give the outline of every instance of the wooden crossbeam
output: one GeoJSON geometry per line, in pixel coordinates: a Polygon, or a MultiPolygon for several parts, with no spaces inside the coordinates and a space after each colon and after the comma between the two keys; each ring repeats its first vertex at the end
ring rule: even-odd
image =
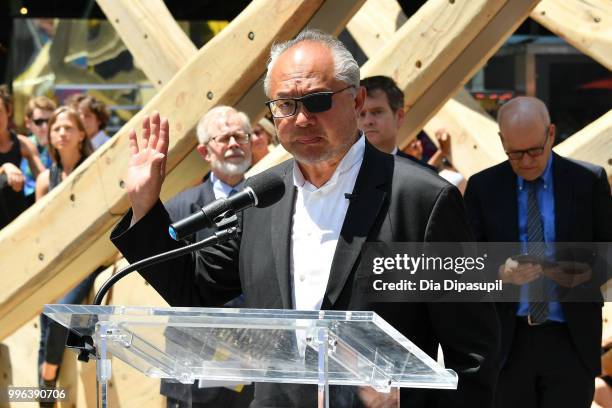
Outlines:
{"type": "Polygon", "coordinates": [[[539,23],[566,41],[585,54],[612,70],[612,2],[608,0],[542,0],[532,12],[531,17],[539,23]]]}
{"type": "Polygon", "coordinates": [[[499,139],[497,123],[491,117],[471,108],[468,104],[462,103],[456,98],[452,98],[444,104],[443,108],[425,125],[425,131],[431,135],[438,129],[442,127],[446,128],[452,135],[451,143],[452,163],[466,178],[484,169],[507,159],[499,139]]]}
{"type": "Polygon", "coordinates": [[[368,0],[349,22],[346,27],[347,31],[349,32],[366,56],[369,58],[385,46],[395,33],[407,20],[407,18],[396,0],[368,0]]]}
{"type": "MultiPolygon", "coordinates": [[[[456,95],[443,105],[441,109],[425,124],[424,129],[430,136],[441,127],[445,127],[453,135],[451,148],[453,157],[453,163],[464,175],[468,176],[506,159],[505,155],[497,134],[498,125],[466,90],[460,89],[456,95]]],[[[612,58],[612,52],[599,57],[592,52],[610,46],[603,43],[610,42],[612,38],[599,22],[612,18],[612,3],[571,1],[544,0],[529,14],[553,31],[557,32],[559,27],[571,29],[569,33],[581,30],[582,36],[575,46],[595,59],[612,58]],[[566,18],[568,13],[576,20],[580,19],[589,24],[586,31],[580,24],[570,24],[571,20],[566,18]],[[557,31],[553,30],[553,26],[558,27],[557,31]]],[[[392,37],[399,27],[397,23],[406,18],[397,4],[389,0],[369,0],[346,27],[367,56],[373,56],[392,37]]],[[[609,113],[554,148],[559,154],[591,162],[603,166],[612,177],[612,152],[611,118],[609,113]]]]}
{"type": "Polygon", "coordinates": [[[143,71],[149,80],[158,88],[170,81],[179,69],[184,66],[198,50],[179,26],[172,16],[162,0],[132,0],[128,2],[109,0],[97,0],[98,4],[129,50],[139,68],[143,71]]]}
{"type": "MultiPolygon", "coordinates": [[[[494,53],[525,19],[532,8],[538,3],[534,0],[516,0],[518,1],[495,2],[490,1],[458,3],[453,4],[443,1],[434,3],[430,1],[416,13],[398,33],[406,32],[402,42],[399,36],[393,46],[384,51],[389,55],[402,54],[404,59],[388,65],[382,64],[376,71],[383,69],[388,73],[398,75],[400,66],[411,67],[413,72],[407,77],[400,79],[398,83],[409,83],[406,94],[408,109],[405,122],[400,130],[400,139],[407,140],[414,136],[443,105],[494,53]]],[[[491,140],[469,140],[473,145],[490,144],[491,140]]],[[[495,151],[493,145],[481,148],[481,152],[495,151]]],[[[484,156],[479,159],[484,162],[494,161],[494,158],[484,156]]]]}
{"type": "MultiPolygon", "coordinates": [[[[497,124],[473,97],[464,88],[460,88],[457,94],[444,104],[436,114],[425,125],[423,129],[433,139],[436,130],[442,127],[446,128],[452,135],[451,152],[453,159],[453,163],[464,175],[468,176],[483,168],[483,161],[489,165],[506,159],[500,144],[495,142],[497,134],[497,124]]],[[[405,22],[406,18],[398,4],[392,0],[369,0],[348,24],[347,28],[366,56],[373,57],[405,22]]],[[[409,137],[403,140],[404,145],[410,141],[409,137]]]]}
{"type": "Polygon", "coordinates": [[[612,109],[607,113],[555,147],[554,150],[560,155],[589,162],[604,167],[609,177],[612,177],[612,109]]]}
{"type": "MultiPolygon", "coordinates": [[[[476,0],[468,2],[450,2],[446,0],[429,0],[394,34],[391,40],[362,67],[361,76],[386,75],[392,77],[404,91],[406,96],[407,114],[404,124],[400,130],[400,146],[404,146],[463,84],[483,65],[527,17],[539,0],[476,0]]],[[[289,158],[288,153],[274,152],[260,161],[251,172],[255,173],[289,158]]],[[[469,134],[465,134],[472,145],[486,144],[480,150],[481,155],[497,149],[494,138],[477,140],[469,134]]],[[[483,163],[496,163],[496,157],[479,157],[483,163]]],[[[459,171],[470,170],[466,167],[459,171]]]]}
{"type": "MultiPolygon", "coordinates": [[[[224,30],[197,53],[177,74],[113,139],[96,152],[63,183],[0,232],[0,258],[7,260],[0,265],[0,272],[13,278],[0,290],[0,339],[5,337],[41,310],[42,304],[57,298],[68,288],[77,283],[114,252],[108,241],[108,232],[128,206],[121,179],[125,173],[127,162],[127,134],[130,128],[137,128],[144,115],[157,109],[170,118],[172,137],[167,167],[170,172],[186,157],[192,157],[195,140],[191,134],[201,114],[216,104],[235,104],[263,72],[268,51],[272,42],[291,38],[305,25],[319,8],[322,1],[259,0],[253,2],[224,30]],[[234,49],[241,49],[241,58],[227,58],[228,43],[234,49]]],[[[178,186],[186,187],[188,183],[184,180],[177,180],[178,186]]],[[[163,185],[167,188],[173,187],[167,182],[163,185]]]]}

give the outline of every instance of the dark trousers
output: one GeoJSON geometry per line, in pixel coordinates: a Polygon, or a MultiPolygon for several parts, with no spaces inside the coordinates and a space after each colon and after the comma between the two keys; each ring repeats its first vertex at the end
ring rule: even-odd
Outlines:
{"type": "Polygon", "coordinates": [[[496,392],[496,408],[590,408],[594,392],[594,378],[579,358],[570,337],[566,324],[558,324],[539,326],[529,326],[524,320],[518,319],[511,351],[501,371],[496,392]]]}
{"type": "MultiPolygon", "coordinates": [[[[40,325],[41,333],[38,356],[38,366],[45,362],[57,365],[61,364],[67,336],[69,331],[59,324],[53,321],[42,313],[40,316],[40,325]]],[[[90,275],[71,290],[63,297],[57,301],[57,304],[79,304],[83,302],[93,285],[96,275],[103,269],[101,268],[90,275]]]]}

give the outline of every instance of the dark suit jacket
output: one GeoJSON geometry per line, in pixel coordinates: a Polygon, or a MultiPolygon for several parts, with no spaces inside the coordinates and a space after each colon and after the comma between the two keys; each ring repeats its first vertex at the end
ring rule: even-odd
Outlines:
{"type": "Polygon", "coordinates": [[[397,156],[405,158],[430,170],[436,174],[438,174],[438,170],[433,166],[426,162],[422,160],[420,160],[415,157],[400,150],[398,150],[396,154],[397,156]]]}
{"type": "MultiPolygon", "coordinates": [[[[555,199],[555,230],[557,242],[612,242],[612,200],[606,174],[603,168],[587,163],[564,158],[553,153],[553,179],[555,199]]],[[[464,197],[468,213],[476,240],[480,242],[519,242],[517,191],[517,178],[508,160],[474,175],[469,179],[464,197]]],[[[562,303],[562,307],[570,333],[578,354],[590,372],[598,376],[600,372],[600,348],[602,324],[601,319],[601,303],[562,303]]],[[[502,330],[502,362],[506,359],[510,350],[515,327],[517,303],[498,303],[497,307],[502,330]]]]}
{"type": "MultiPolygon", "coordinates": [[[[459,373],[459,391],[432,391],[402,390],[402,404],[418,407],[487,407],[492,405],[494,385],[497,379],[499,330],[493,304],[405,303],[368,303],[358,287],[361,248],[366,241],[383,242],[468,241],[472,239],[460,194],[456,188],[422,167],[407,160],[383,153],[366,143],[364,158],[353,192],[356,197],[350,202],[337,245],[322,309],[351,310],[373,310],[431,356],[435,358],[439,341],[443,348],[446,366],[459,373]]],[[[296,193],[293,183],[293,160],[267,170],[279,173],[285,182],[286,194],[280,201],[267,208],[246,210],[243,214],[243,225],[241,239],[199,252],[191,257],[181,257],[141,273],[172,306],[210,306],[222,304],[242,292],[248,308],[292,308],[290,269],[291,223],[296,193]]],[[[168,215],[159,203],[133,227],[129,229],[130,213],[121,221],[111,235],[113,241],[130,262],[178,246],[167,235],[168,215]]],[[[256,384],[255,406],[315,407],[316,386],[256,384]]],[[[348,402],[343,407],[358,406],[348,402]]]]}
{"type": "MultiPolygon", "coordinates": [[[[247,407],[253,397],[253,385],[246,385],[240,393],[222,387],[204,388],[199,388],[197,383],[189,385],[162,380],[160,391],[162,395],[181,401],[198,403],[198,406],[222,407],[247,407]]],[[[203,183],[182,192],[170,200],[164,205],[172,221],[175,222],[196,212],[206,205],[214,201],[215,197],[211,180],[208,176],[203,183]]],[[[186,238],[186,243],[190,244],[205,239],[216,232],[214,228],[205,228],[186,238]]]]}

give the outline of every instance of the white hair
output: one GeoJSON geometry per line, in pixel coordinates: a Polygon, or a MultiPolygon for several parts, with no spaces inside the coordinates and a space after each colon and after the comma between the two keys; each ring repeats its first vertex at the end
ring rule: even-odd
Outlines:
{"type": "Polygon", "coordinates": [[[270,56],[267,65],[266,75],[264,81],[264,90],[266,95],[270,98],[270,73],[279,56],[289,49],[301,42],[308,41],[321,43],[328,47],[331,51],[334,62],[334,78],[350,86],[354,86],[353,92],[359,88],[360,80],[360,76],[359,67],[353,56],[342,42],[329,34],[319,30],[313,29],[306,29],[298,34],[298,36],[291,40],[273,45],[271,49],[270,56]]]}
{"type": "Polygon", "coordinates": [[[225,118],[236,115],[240,118],[243,130],[248,133],[252,133],[252,129],[249,117],[243,112],[241,112],[230,106],[221,105],[213,108],[206,113],[198,122],[196,130],[198,140],[200,144],[207,144],[213,136],[217,136],[211,133],[211,127],[219,118],[225,118]]]}

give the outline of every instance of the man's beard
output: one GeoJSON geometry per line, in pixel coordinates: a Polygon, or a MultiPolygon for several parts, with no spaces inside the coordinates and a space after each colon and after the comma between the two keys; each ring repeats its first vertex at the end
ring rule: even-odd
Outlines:
{"type": "Polygon", "coordinates": [[[251,157],[244,157],[242,161],[238,163],[233,162],[216,160],[212,164],[213,171],[223,174],[231,176],[243,175],[249,168],[251,164],[251,157]]]}

